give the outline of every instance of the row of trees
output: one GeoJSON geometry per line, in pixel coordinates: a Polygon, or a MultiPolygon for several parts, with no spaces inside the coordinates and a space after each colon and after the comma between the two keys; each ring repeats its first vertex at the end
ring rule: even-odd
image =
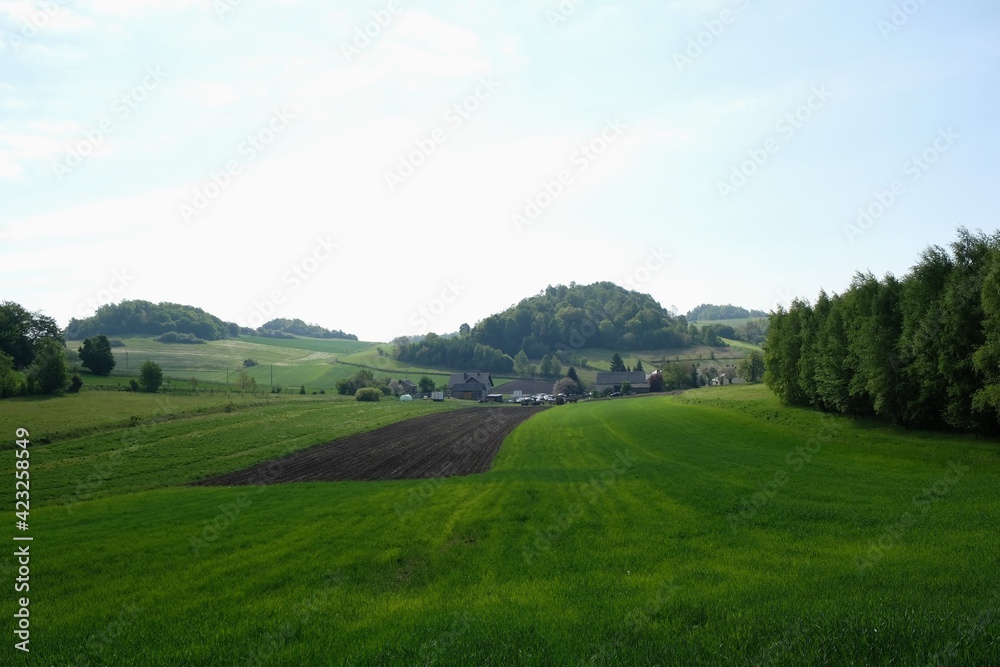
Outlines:
{"type": "Polygon", "coordinates": [[[857,273],[847,291],[840,295],[820,293],[815,305],[799,300],[772,315],[765,356],[766,383],[786,404],[812,406],[822,410],[855,415],[878,415],[903,426],[995,433],[1000,431],[1000,233],[988,236],[961,228],[949,251],[935,245],[924,250],[918,263],[901,281],[890,274],[880,281],[869,273],[857,273]]]}
{"type": "MultiPolygon", "coordinates": [[[[360,390],[368,388],[377,389],[385,396],[402,396],[405,392],[404,387],[397,381],[387,376],[377,380],[373,372],[367,369],[362,369],[350,378],[345,378],[337,381],[335,388],[340,395],[356,395],[360,390]]],[[[440,388],[435,386],[433,379],[427,376],[422,376],[416,385],[422,393],[430,393],[440,388]]],[[[447,384],[443,383],[439,390],[443,391],[447,389],[447,384]]]]}
{"type": "Polygon", "coordinates": [[[468,336],[445,338],[432,333],[418,341],[414,342],[404,336],[392,341],[395,345],[394,356],[398,360],[420,366],[441,366],[453,368],[474,368],[480,371],[500,373],[513,371],[514,359],[497,349],[477,342],[468,336]]]}

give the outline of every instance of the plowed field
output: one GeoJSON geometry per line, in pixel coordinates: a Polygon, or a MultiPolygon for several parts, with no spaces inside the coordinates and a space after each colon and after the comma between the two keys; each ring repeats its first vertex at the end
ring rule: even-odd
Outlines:
{"type": "Polygon", "coordinates": [[[346,437],[290,454],[285,457],[195,483],[204,486],[225,486],[275,484],[288,482],[319,481],[415,479],[466,475],[487,472],[504,439],[516,426],[541,410],[533,408],[472,408],[434,414],[407,420],[371,431],[346,437]]]}

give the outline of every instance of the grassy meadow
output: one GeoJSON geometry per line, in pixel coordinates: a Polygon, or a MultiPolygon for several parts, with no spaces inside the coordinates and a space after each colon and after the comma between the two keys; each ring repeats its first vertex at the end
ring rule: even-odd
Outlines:
{"type": "MultiPolygon", "coordinates": [[[[995,442],[946,435],[908,433],[881,425],[783,408],[764,387],[743,385],[661,396],[593,401],[549,409],[513,431],[488,474],[443,480],[290,484],[270,487],[206,488],[183,486],[193,479],[270,458],[287,451],[431,410],[457,408],[458,402],[359,404],[330,397],[292,396],[222,403],[214,396],[193,397],[165,414],[157,396],[118,406],[94,402],[126,394],[94,392],[61,398],[58,412],[23,401],[0,402],[0,426],[50,434],[48,444],[32,443],[32,643],[31,664],[186,665],[217,664],[469,665],[698,664],[715,665],[1000,664],[1000,609],[995,574],[1000,568],[999,445],[995,442]],[[103,422],[90,431],[83,416],[89,412],[103,422]]],[[[0,577],[14,580],[10,558],[0,565],[0,577]]]]}

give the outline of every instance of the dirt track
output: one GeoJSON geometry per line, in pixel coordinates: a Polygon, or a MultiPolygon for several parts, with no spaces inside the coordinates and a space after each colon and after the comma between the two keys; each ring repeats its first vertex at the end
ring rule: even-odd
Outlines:
{"type": "Polygon", "coordinates": [[[538,413],[541,409],[520,407],[516,408],[472,408],[439,413],[411,419],[371,431],[350,436],[293,453],[279,459],[197,482],[201,486],[227,486],[272,484],[305,481],[321,481],[414,479],[468,475],[488,471],[505,437],[519,424],[538,413]]]}

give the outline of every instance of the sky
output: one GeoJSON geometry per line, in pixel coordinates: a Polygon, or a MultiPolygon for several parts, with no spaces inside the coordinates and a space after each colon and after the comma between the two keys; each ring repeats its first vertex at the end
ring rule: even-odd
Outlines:
{"type": "Polygon", "coordinates": [[[608,281],[645,293],[682,313],[704,302],[765,309],[847,288],[855,271],[904,276],[927,245],[948,245],[959,228],[996,230],[997,156],[1000,152],[1000,6],[993,0],[684,0],[624,3],[595,0],[378,0],[347,3],[301,0],[0,0],[0,296],[66,323],[126,298],[189,304],[249,327],[275,317],[298,318],[379,342],[405,335],[454,332],[554,285],[608,281]]]}

